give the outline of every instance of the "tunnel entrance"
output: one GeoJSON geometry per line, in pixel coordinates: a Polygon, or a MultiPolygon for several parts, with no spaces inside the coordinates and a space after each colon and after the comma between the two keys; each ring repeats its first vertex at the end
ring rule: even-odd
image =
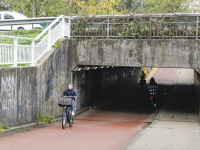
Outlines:
{"type": "Polygon", "coordinates": [[[102,119],[106,116],[111,120],[119,121],[124,119],[118,117],[126,115],[126,121],[135,122],[150,122],[157,117],[157,119],[162,120],[187,121],[193,121],[198,120],[198,102],[196,98],[194,83],[194,70],[190,69],[168,68],[161,68],[153,69],[154,71],[149,72],[149,76],[147,78],[147,84],[142,91],[138,82],[138,77],[142,69],[143,68],[123,67],[117,67],[109,66],[105,67],[99,66],[94,67],[90,72],[88,71],[92,68],[91,66],[88,70],[88,66],[80,66],[76,68],[80,78],[82,82],[81,83],[82,93],[84,93],[86,98],[89,98],[89,94],[86,94],[87,93],[91,92],[92,100],[94,100],[94,103],[85,117],[85,119],[96,119],[102,119]],[[152,110],[149,103],[148,84],[151,77],[154,77],[157,83],[158,83],[159,91],[157,99],[158,99],[158,104],[157,108],[152,110]],[[117,79],[115,83],[110,83],[114,78],[117,79]],[[100,80],[99,76],[105,78],[105,80],[101,78],[100,80]],[[115,117],[113,112],[117,112],[115,117]],[[128,80],[124,79],[128,76],[128,80]],[[98,115],[95,118],[94,114],[98,115]],[[79,68],[81,68],[78,72],[79,68]],[[106,89],[99,89],[104,88],[106,89]]]}

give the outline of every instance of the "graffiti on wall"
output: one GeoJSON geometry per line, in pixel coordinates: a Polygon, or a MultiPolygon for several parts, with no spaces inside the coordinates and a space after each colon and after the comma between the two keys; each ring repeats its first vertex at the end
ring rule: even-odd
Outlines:
{"type": "Polygon", "coordinates": [[[8,111],[12,110],[17,107],[17,83],[16,85],[17,81],[16,82],[17,78],[12,75],[7,76],[9,77],[2,77],[1,80],[1,90],[2,102],[1,106],[2,110],[8,110],[8,111]]]}

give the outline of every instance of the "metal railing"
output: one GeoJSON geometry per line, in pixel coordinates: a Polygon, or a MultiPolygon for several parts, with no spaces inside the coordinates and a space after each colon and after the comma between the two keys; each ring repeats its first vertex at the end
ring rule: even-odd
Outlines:
{"type": "MultiPolygon", "coordinates": [[[[194,14],[164,14],[146,15],[142,14],[132,15],[126,15],[104,16],[89,16],[83,17],[73,16],[69,17],[61,15],[57,18],[45,29],[35,38],[13,37],[15,36],[0,35],[2,37],[10,38],[14,39],[14,44],[0,44],[0,64],[14,64],[15,67],[20,63],[30,63],[33,65],[44,55],[59,38],[64,37],[71,38],[69,37],[78,38],[112,38],[151,39],[159,39],[168,38],[166,39],[183,38],[197,39],[200,37],[199,26],[199,12],[194,14]],[[18,39],[29,40],[31,44],[29,45],[18,45],[18,39]]],[[[10,22],[8,23],[11,25],[19,24],[19,22],[12,23],[10,22]]],[[[23,23],[28,23],[32,20],[27,20],[27,22],[24,19],[23,23]]],[[[6,22],[2,23],[0,20],[0,26],[6,24],[6,22]]],[[[39,20],[35,19],[34,23],[39,23],[39,20]]]]}
{"type": "Polygon", "coordinates": [[[56,18],[57,20],[57,17],[37,17],[39,18],[34,18],[18,19],[14,19],[0,20],[0,27],[3,26],[7,26],[11,27],[8,29],[12,30],[13,28],[13,26],[18,25],[28,25],[26,24],[32,25],[32,29],[33,27],[33,25],[36,24],[42,24],[46,26],[47,26],[52,23],[56,18]]]}
{"type": "MultiPolygon", "coordinates": [[[[14,39],[14,44],[0,44],[0,64],[13,64],[13,66],[17,66],[17,64],[24,63],[30,63],[33,67],[37,61],[48,51],[50,50],[52,45],[60,38],[65,36],[70,37],[69,33],[70,33],[69,17],[67,17],[62,15],[58,17],[45,29],[35,38],[29,38],[12,36],[4,35],[0,35],[0,37],[9,38],[14,39]],[[31,45],[19,45],[18,43],[18,39],[21,39],[31,41],[31,45]],[[40,37],[45,36],[42,38],[40,37]],[[37,44],[34,43],[38,42],[37,43],[37,44]]],[[[10,24],[14,24],[16,23],[12,23],[10,24]]],[[[29,22],[30,23],[28,20],[27,23],[29,22]]],[[[37,23],[39,22],[34,22],[37,23]]]]}
{"type": "Polygon", "coordinates": [[[142,14],[128,15],[102,16],[98,16],[78,17],[74,16],[71,24],[71,37],[82,37],[111,38],[125,38],[150,39],[154,38],[158,39],[165,38],[189,38],[198,39],[200,35],[199,28],[199,19],[200,13],[196,13],[190,14],[189,12],[184,14],[162,14],[146,15],[142,14]]]}

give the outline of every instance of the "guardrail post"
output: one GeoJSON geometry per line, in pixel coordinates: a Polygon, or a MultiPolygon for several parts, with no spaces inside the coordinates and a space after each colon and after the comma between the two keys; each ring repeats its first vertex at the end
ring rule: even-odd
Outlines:
{"type": "Polygon", "coordinates": [[[68,19],[68,22],[66,31],[67,31],[66,35],[68,38],[69,39],[71,35],[71,19],[68,19]]]}
{"type": "Polygon", "coordinates": [[[196,39],[198,39],[198,35],[199,23],[199,17],[197,16],[196,31],[196,39]]]}
{"type": "Polygon", "coordinates": [[[62,26],[61,35],[62,33],[61,37],[64,37],[66,33],[65,32],[65,18],[66,17],[62,16],[62,26]]]}
{"type": "Polygon", "coordinates": [[[17,48],[18,42],[18,38],[14,38],[14,65],[12,66],[16,67],[17,65],[17,48]]]}
{"type": "Polygon", "coordinates": [[[150,39],[151,37],[151,31],[152,33],[151,28],[152,28],[151,25],[151,18],[150,16],[149,27],[149,31],[150,29],[149,35],[150,33],[150,39]]]}
{"type": "Polygon", "coordinates": [[[110,21],[108,17],[107,29],[107,40],[109,37],[109,21],[110,21]]]}
{"type": "Polygon", "coordinates": [[[31,66],[35,66],[34,59],[34,52],[35,44],[35,40],[32,40],[31,53],[31,66]]]}
{"type": "Polygon", "coordinates": [[[50,51],[51,49],[51,27],[48,31],[48,47],[47,51],[50,51]]]}

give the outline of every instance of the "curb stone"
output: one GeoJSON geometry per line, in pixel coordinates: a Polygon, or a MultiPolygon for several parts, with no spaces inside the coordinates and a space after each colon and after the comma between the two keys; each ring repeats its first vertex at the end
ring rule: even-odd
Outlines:
{"type": "Polygon", "coordinates": [[[7,134],[10,134],[21,131],[26,130],[37,127],[39,125],[36,123],[33,123],[29,124],[19,126],[13,127],[12,127],[8,129],[3,129],[3,130],[0,134],[0,136],[7,134]]]}
{"type": "MultiPolygon", "coordinates": [[[[58,116],[58,117],[54,119],[56,120],[52,120],[50,124],[44,123],[46,122],[32,123],[23,125],[12,127],[8,129],[2,129],[2,131],[0,133],[0,137],[7,134],[11,134],[22,131],[27,130],[34,128],[40,128],[47,127],[51,125],[55,125],[57,123],[62,121],[62,117],[58,116]]],[[[91,107],[88,107],[84,108],[76,112],[77,115],[89,109],[91,107]]]]}
{"type": "Polygon", "coordinates": [[[45,122],[33,123],[22,125],[14,127],[12,127],[8,129],[2,129],[2,132],[0,132],[0,137],[7,134],[11,134],[22,131],[31,129],[36,128],[40,128],[47,127],[51,125],[55,125],[57,121],[58,122],[59,122],[63,119],[61,118],[57,118],[54,120],[52,120],[50,124],[45,122]]]}

